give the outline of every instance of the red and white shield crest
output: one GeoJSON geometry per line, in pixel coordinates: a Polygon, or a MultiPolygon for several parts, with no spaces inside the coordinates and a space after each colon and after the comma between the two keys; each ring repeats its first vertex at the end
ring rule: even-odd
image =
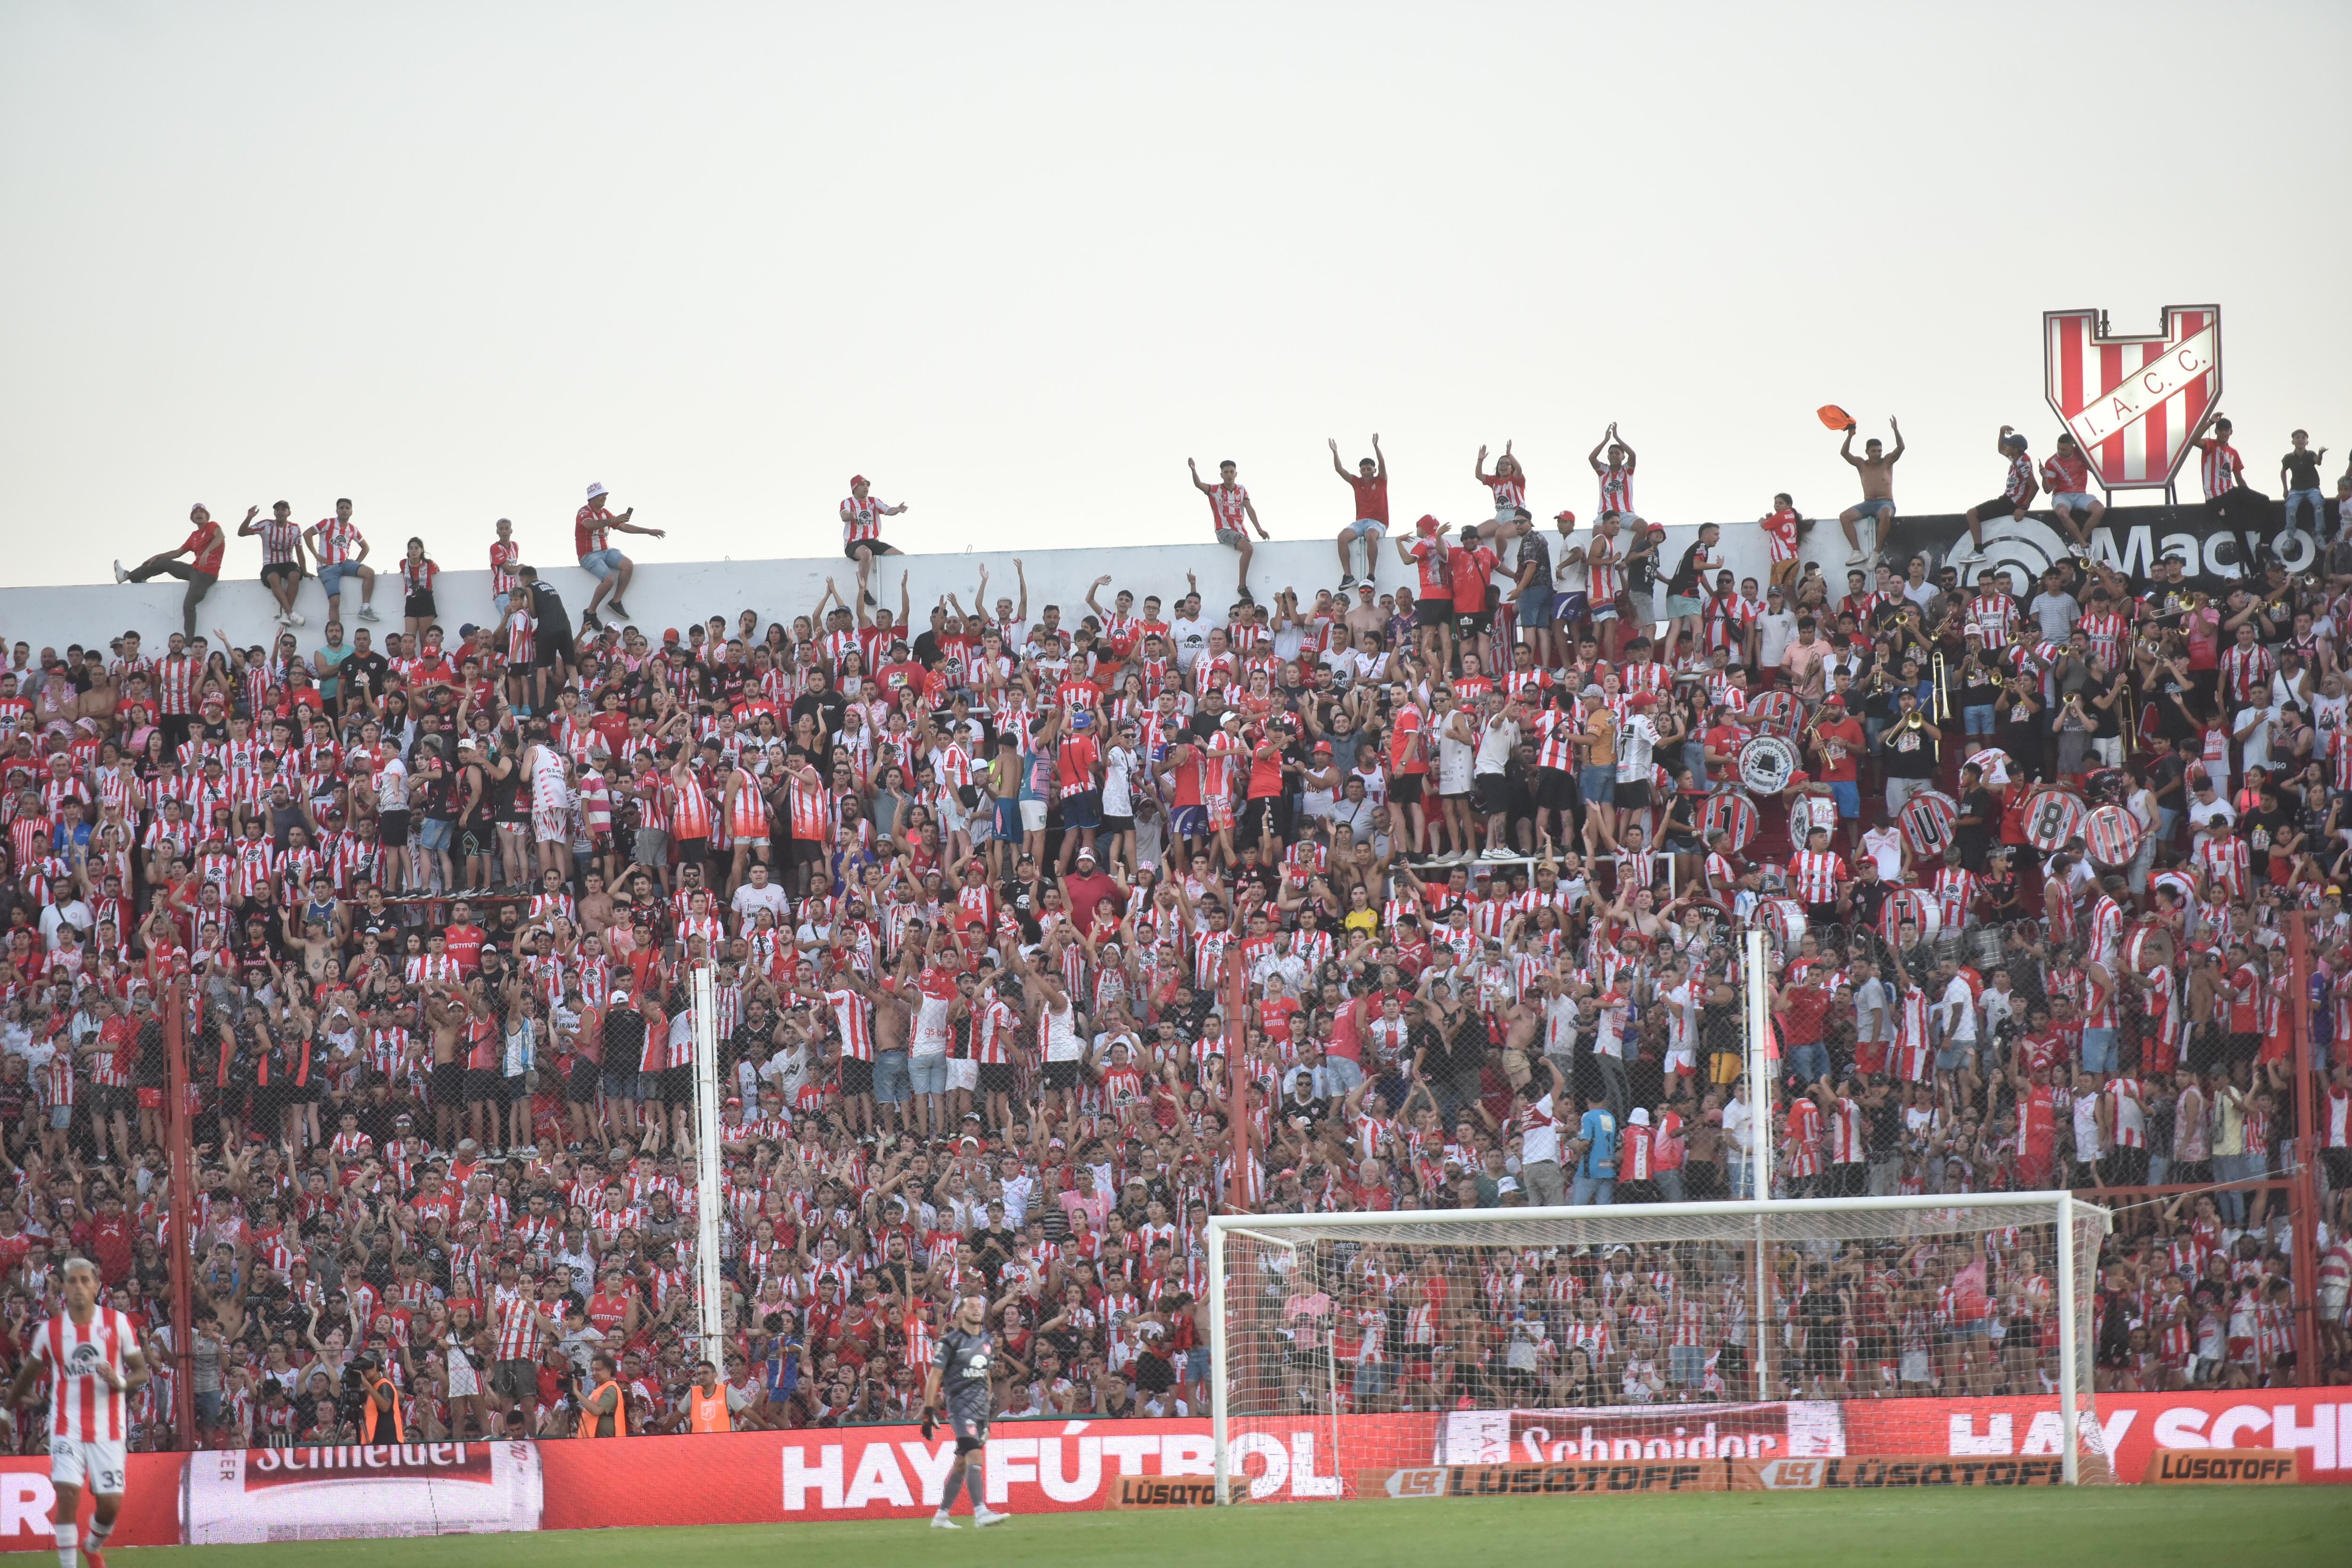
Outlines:
{"type": "Polygon", "coordinates": [[[2084,450],[2095,477],[2108,489],[2167,487],[2221,395],[2221,368],[2218,306],[2166,307],[2160,331],[2148,335],[2109,335],[2104,312],[2087,309],[2044,312],[2047,401],[2084,450]]]}

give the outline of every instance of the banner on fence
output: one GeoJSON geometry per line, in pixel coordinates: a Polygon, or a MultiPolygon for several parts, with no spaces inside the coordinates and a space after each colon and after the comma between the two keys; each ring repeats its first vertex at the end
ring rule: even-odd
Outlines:
{"type": "MultiPolygon", "coordinates": [[[[124,1546],[591,1528],[921,1517],[938,1507],[954,1446],[909,1427],[866,1427],[590,1442],[423,1444],[129,1456],[125,1502],[114,1540],[124,1546]]],[[[1476,1490],[1704,1490],[1709,1472],[1789,1488],[2040,1484],[2061,1451],[2055,1399],[1982,1397],[1360,1415],[1263,1423],[1232,1434],[1233,1454],[1251,1501],[1331,1500],[1346,1496],[1438,1496],[1458,1469],[1476,1475],[1476,1490]],[[1381,1470],[1369,1486],[1362,1459],[1430,1454],[1430,1465],[1381,1470]]],[[[2158,1455],[2242,1458],[2256,1449],[2288,1455],[2302,1481],[2352,1482],[2352,1387],[2101,1395],[2096,1430],[2118,1478],[2139,1481],[2158,1455]]],[[[1003,1423],[988,1440],[987,1496],[992,1506],[1024,1513],[1097,1510],[1129,1478],[1206,1481],[1213,1469],[1207,1420],[1072,1421],[1003,1423]]],[[[54,1549],[47,1458],[0,1458],[0,1552],[54,1549]]]]}

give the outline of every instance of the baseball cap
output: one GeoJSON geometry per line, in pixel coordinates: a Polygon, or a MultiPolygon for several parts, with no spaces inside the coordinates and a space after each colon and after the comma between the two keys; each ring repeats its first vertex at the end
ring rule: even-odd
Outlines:
{"type": "Polygon", "coordinates": [[[1563,510],[1556,514],[1555,521],[1573,526],[1577,520],[1572,510],[1563,510]]]}
{"type": "Polygon", "coordinates": [[[677,644],[682,639],[677,628],[674,627],[665,628],[663,635],[663,641],[667,644],[677,644]]]}
{"type": "Polygon", "coordinates": [[[593,482],[587,487],[586,495],[588,500],[593,500],[603,497],[608,493],[605,487],[600,482],[593,482]]]}

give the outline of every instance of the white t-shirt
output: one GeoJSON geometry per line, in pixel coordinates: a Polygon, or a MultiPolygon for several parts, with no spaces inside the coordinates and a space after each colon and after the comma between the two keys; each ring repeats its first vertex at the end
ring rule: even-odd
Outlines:
{"type": "Polygon", "coordinates": [[[1965,977],[1955,973],[1943,995],[1939,1006],[1945,1023],[1947,1042],[1953,1045],[1974,1042],[1977,1037],[1975,997],[1965,977]]]}
{"type": "Polygon", "coordinates": [[[2271,764],[2269,747],[2277,715],[2277,709],[2265,707],[2242,709],[2234,715],[2231,725],[2233,732],[2242,731],[2241,770],[2260,766],[2267,769],[2271,764]]]}
{"type": "Polygon", "coordinates": [[[1898,883],[1902,871],[1900,830],[1890,826],[1866,831],[1861,837],[1862,847],[1876,863],[1880,878],[1889,883],[1898,883]]]}
{"type": "Polygon", "coordinates": [[[1171,628],[1180,671],[1189,674],[1194,663],[1205,648],[1208,626],[1204,620],[1178,617],[1171,622],[1171,628]]]}
{"type": "Polygon", "coordinates": [[[1653,767],[1653,750],[1659,738],[1656,729],[1645,713],[1634,712],[1628,715],[1618,734],[1617,779],[1621,782],[1649,783],[1653,767]]]}
{"type": "Polygon", "coordinates": [[[1521,1166],[1540,1162],[1558,1163],[1561,1125],[1555,1114],[1552,1096],[1547,1093],[1521,1113],[1521,1166]]]}
{"type": "Polygon", "coordinates": [[[1759,663],[1766,669],[1778,668],[1783,662],[1786,649],[1794,642],[1798,632],[1797,616],[1792,612],[1785,610],[1777,613],[1768,611],[1757,616],[1755,624],[1758,629],[1759,663]]]}
{"type": "Polygon", "coordinates": [[[767,910],[773,916],[779,930],[786,928],[789,910],[789,900],[781,886],[772,882],[763,888],[755,888],[748,879],[732,896],[730,906],[748,924],[757,911],[767,910]]]}

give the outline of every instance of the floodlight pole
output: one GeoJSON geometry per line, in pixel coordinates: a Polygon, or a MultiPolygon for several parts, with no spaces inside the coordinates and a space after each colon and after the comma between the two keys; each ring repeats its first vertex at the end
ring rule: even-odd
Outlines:
{"type": "Polygon", "coordinates": [[[721,1205],[718,1059],[713,968],[703,963],[691,970],[694,1024],[696,1132],[698,1212],[697,1278],[702,1358],[718,1365],[722,1381],[726,1377],[724,1300],[720,1255],[721,1205]]]}
{"type": "MultiPolygon", "coordinates": [[[[1761,927],[1753,927],[1744,934],[1743,993],[1747,1008],[1747,1074],[1748,1078],[1751,1198],[1760,1205],[1770,1200],[1772,1073],[1769,1058],[1771,1025],[1766,959],[1768,936],[1761,927]]],[[[1770,1270],[1761,1213],[1755,1221],[1754,1266],[1756,1290],[1754,1305],[1757,1398],[1769,1398],[1769,1352],[1770,1270]]]]}

